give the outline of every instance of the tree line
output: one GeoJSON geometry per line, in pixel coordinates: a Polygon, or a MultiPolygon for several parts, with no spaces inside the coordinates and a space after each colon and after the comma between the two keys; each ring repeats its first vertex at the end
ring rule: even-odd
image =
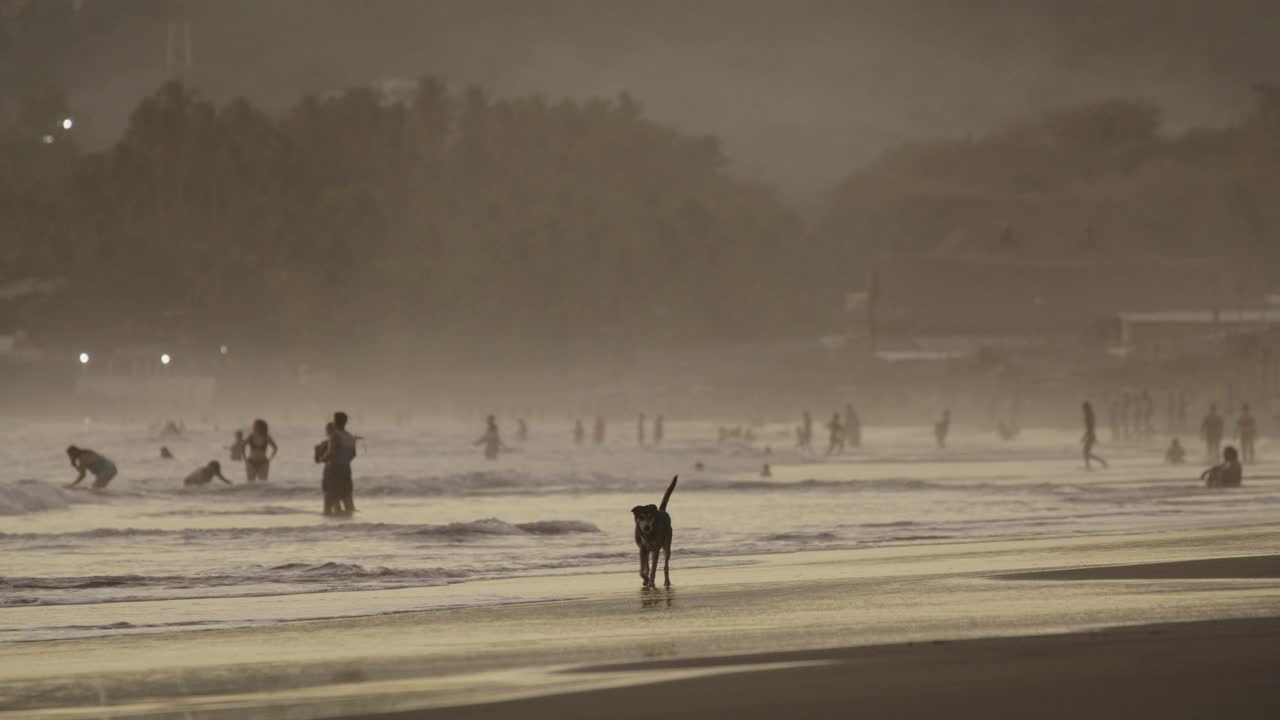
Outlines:
{"type": "Polygon", "coordinates": [[[9,260],[27,273],[65,275],[73,290],[32,310],[44,324],[137,337],[161,327],[249,338],[355,342],[377,336],[487,341],[500,336],[542,341],[586,337],[750,337],[803,311],[806,261],[796,252],[808,238],[804,225],[769,189],[732,177],[717,140],[675,131],[649,120],[632,97],[552,102],[539,97],[495,99],[476,87],[453,92],[438,78],[424,77],[399,97],[368,87],[304,99],[280,112],[268,112],[240,98],[218,105],[174,82],[139,103],[121,140],[101,153],[9,139],[0,151],[44,175],[27,174],[0,187],[6,218],[0,231],[16,239],[9,260]]]}
{"type": "MultiPolygon", "coordinates": [[[[632,97],[553,101],[540,97],[494,98],[477,88],[453,89],[429,75],[397,92],[365,87],[304,99],[270,112],[241,98],[217,104],[174,82],[139,102],[120,141],[101,151],[82,152],[69,134],[48,145],[34,129],[52,120],[25,116],[0,135],[0,158],[11,171],[0,174],[0,258],[14,276],[65,276],[71,291],[24,306],[16,324],[141,339],[160,331],[252,340],[360,344],[371,338],[487,345],[498,339],[541,343],[809,337],[845,323],[843,292],[860,289],[869,268],[901,256],[996,253],[1103,262],[1115,253],[1232,257],[1270,283],[1280,250],[1280,90],[1259,85],[1255,110],[1230,127],[1169,132],[1158,109],[1145,101],[1110,100],[1025,118],[979,137],[935,141],[894,148],[835,187],[818,217],[803,218],[767,187],[735,176],[716,138],[678,131],[649,119],[632,97]]],[[[43,98],[44,115],[64,112],[56,99],[43,98]]]]}

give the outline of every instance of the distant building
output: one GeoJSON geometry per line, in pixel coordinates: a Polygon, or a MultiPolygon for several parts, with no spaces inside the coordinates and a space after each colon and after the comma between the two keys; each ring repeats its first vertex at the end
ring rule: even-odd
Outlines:
{"type": "Polygon", "coordinates": [[[1264,330],[1280,324],[1280,307],[1257,308],[1259,309],[1217,311],[1213,310],[1139,312],[1123,312],[1119,314],[1121,342],[1125,346],[1157,344],[1164,342],[1216,337],[1227,331],[1235,332],[1264,330]]]}

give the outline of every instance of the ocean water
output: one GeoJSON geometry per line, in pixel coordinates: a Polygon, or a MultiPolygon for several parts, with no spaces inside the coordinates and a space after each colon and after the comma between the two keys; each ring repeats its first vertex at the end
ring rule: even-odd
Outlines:
{"type": "Polygon", "coordinates": [[[1076,433],[1030,429],[1014,443],[959,428],[947,450],[934,449],[928,428],[869,428],[864,448],[833,457],[794,450],[788,425],[762,426],[754,445],[718,445],[711,423],[670,423],[663,447],[636,447],[634,424],[618,423],[607,447],[574,447],[568,422],[533,422],[531,439],[495,461],[485,461],[474,444],[482,424],[352,426],[365,439],[355,466],[357,515],[347,520],[322,517],[318,466],[311,462],[312,445],[320,439],[312,427],[273,427],[281,449],[268,484],[245,485],[241,467],[226,459],[229,428],[191,427],[183,438],[161,440],[152,426],[102,423],[62,424],[8,423],[0,479],[0,643],[253,626],[303,619],[370,616],[440,607],[476,606],[574,597],[573,582],[541,584],[538,597],[467,587],[480,579],[618,573],[618,584],[639,584],[630,507],[659,501],[672,475],[682,476],[670,505],[675,529],[672,581],[692,568],[745,562],[746,556],[800,551],[1205,528],[1273,521],[1280,503],[1276,466],[1251,467],[1244,489],[1208,491],[1197,484],[1200,465],[1163,466],[1159,444],[1102,449],[1114,467],[1087,474],[1080,465],[1076,433]],[[69,442],[99,450],[117,462],[121,473],[105,492],[64,487],[74,476],[62,451],[69,442]],[[182,477],[209,459],[220,459],[234,486],[182,487],[182,477]],[[414,589],[456,586],[448,593],[414,593],[414,589]],[[167,444],[177,459],[160,460],[160,445],[167,444]],[[766,461],[774,476],[760,477],[766,461]]]}

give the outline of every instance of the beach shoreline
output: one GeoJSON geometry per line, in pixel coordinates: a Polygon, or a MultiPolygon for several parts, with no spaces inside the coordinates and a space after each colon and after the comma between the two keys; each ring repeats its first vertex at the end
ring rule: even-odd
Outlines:
{"type": "Polygon", "coordinates": [[[592,674],[647,673],[685,669],[690,676],[504,702],[371,715],[348,715],[343,720],[401,720],[523,718],[735,717],[744,719],[786,717],[1000,718],[1005,717],[1066,718],[1273,718],[1280,715],[1280,693],[1275,692],[1274,668],[1280,665],[1280,617],[1132,626],[1078,633],[872,646],[582,668],[572,671],[592,674]]]}
{"type": "MultiPolygon", "coordinates": [[[[880,648],[1010,637],[1089,636],[1103,628],[1225,621],[1262,622],[1280,614],[1280,584],[1273,575],[1237,570],[1242,564],[1275,567],[1280,560],[1257,552],[1280,545],[1280,530],[1259,527],[1115,536],[900,547],[760,556],[736,566],[681,570],[674,589],[641,590],[634,572],[505,580],[421,590],[442,595],[459,592],[561,592],[561,600],[433,610],[360,618],[295,622],[249,628],[0,645],[0,718],[198,717],[203,719],[359,717],[397,711],[476,707],[671,682],[722,683],[724,657],[760,656],[749,664],[766,676],[800,670],[826,678],[822,664],[855,648],[880,648]],[[1072,572],[1083,567],[1128,567],[1128,580],[1007,579],[1010,575],[1039,569],[1072,572]],[[1140,579],[1170,563],[1189,563],[1211,578],[1140,579]],[[667,664],[663,671],[625,669],[639,658],[667,664]]],[[[1013,653],[1039,652],[1037,643],[1004,645],[1013,653]]],[[[1209,636],[1196,642],[1221,644],[1209,636]]]]}

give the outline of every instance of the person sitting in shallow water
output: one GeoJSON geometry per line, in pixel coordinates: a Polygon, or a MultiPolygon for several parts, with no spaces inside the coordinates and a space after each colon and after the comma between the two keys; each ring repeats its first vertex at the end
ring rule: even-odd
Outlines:
{"type": "Polygon", "coordinates": [[[219,462],[215,460],[208,463],[190,473],[184,480],[184,486],[196,486],[205,485],[211,482],[215,477],[229,485],[233,484],[229,480],[222,475],[219,462]]]}
{"type": "Polygon", "coordinates": [[[1165,455],[1165,460],[1167,464],[1179,465],[1184,463],[1186,454],[1185,449],[1177,438],[1173,438],[1170,445],[1167,449],[1165,455]]]}
{"type": "Polygon", "coordinates": [[[1242,483],[1242,469],[1236,449],[1230,445],[1223,449],[1223,462],[1203,472],[1200,477],[1207,488],[1221,488],[1240,487],[1242,483]]]}
{"type": "Polygon", "coordinates": [[[113,462],[95,451],[79,448],[74,445],[67,447],[66,452],[73,468],[79,471],[77,478],[71,483],[70,487],[77,486],[85,477],[88,472],[95,476],[93,488],[98,489],[105,488],[117,474],[117,469],[113,462]]]}

